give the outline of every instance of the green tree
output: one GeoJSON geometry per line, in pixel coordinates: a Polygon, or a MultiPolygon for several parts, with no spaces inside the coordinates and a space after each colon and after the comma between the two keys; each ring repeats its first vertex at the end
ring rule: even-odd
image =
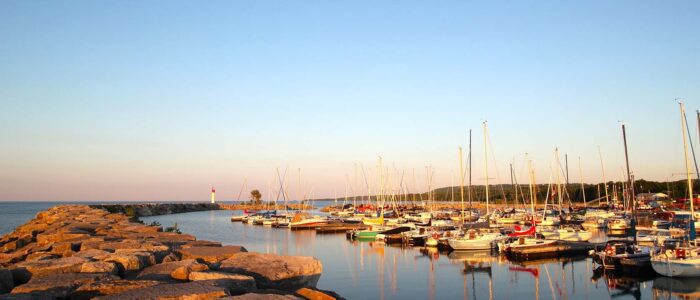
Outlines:
{"type": "Polygon", "coordinates": [[[259,190],[255,189],[251,191],[250,195],[250,199],[253,203],[258,204],[262,203],[261,202],[262,195],[259,190]]]}

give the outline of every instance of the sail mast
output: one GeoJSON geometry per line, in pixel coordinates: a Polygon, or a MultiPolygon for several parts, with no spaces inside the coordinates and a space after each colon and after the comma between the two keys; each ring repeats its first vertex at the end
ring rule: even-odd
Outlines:
{"type": "Polygon", "coordinates": [[[486,212],[488,218],[489,212],[489,185],[488,162],[487,141],[487,121],[485,120],[483,121],[484,141],[484,160],[485,166],[484,170],[485,176],[485,185],[486,207],[486,212]]]}
{"type": "Polygon", "coordinates": [[[582,174],[581,163],[581,159],[582,158],[578,157],[579,172],[580,182],[583,200],[584,202],[584,207],[587,207],[587,202],[585,193],[585,189],[582,174]]]}
{"type": "Polygon", "coordinates": [[[690,239],[695,241],[694,215],[694,200],[692,184],[691,171],[690,160],[689,162],[688,145],[686,131],[685,108],[683,103],[679,102],[681,113],[681,124],[683,140],[686,170],[688,190],[690,204],[690,208],[691,212],[689,224],[690,232],[690,239]]]}
{"type": "Polygon", "coordinates": [[[459,167],[460,173],[460,191],[461,211],[461,215],[462,221],[463,223],[465,219],[464,216],[464,178],[463,161],[462,148],[460,145],[459,150],[459,159],[460,169],[459,167]]]}
{"type": "MultiPolygon", "coordinates": [[[[515,193],[514,198],[513,204],[513,208],[515,209],[517,201],[517,189],[515,186],[514,178],[513,167],[512,163],[509,164],[510,168],[511,186],[515,193]]],[[[506,202],[507,204],[507,199],[506,202]]]]}
{"type": "Polygon", "coordinates": [[[530,183],[529,185],[531,202],[532,214],[532,226],[535,226],[536,222],[536,198],[534,184],[535,186],[535,181],[534,177],[535,175],[534,171],[532,167],[532,162],[529,158],[528,161],[528,166],[530,183]]]}
{"type": "Polygon", "coordinates": [[[628,183],[627,186],[629,190],[627,194],[630,202],[632,200],[632,216],[631,225],[633,237],[635,243],[637,241],[636,228],[636,203],[634,193],[634,186],[633,188],[631,177],[629,165],[628,152],[626,136],[626,130],[624,122],[622,125],[623,140],[624,144],[625,158],[627,173],[627,179],[628,183]]]}
{"type": "Polygon", "coordinates": [[[470,128],[469,133],[469,147],[468,162],[469,176],[468,195],[470,214],[471,217],[472,201],[472,163],[471,165],[472,159],[472,131],[470,128]]]}
{"type": "Polygon", "coordinates": [[[599,157],[601,165],[603,180],[604,187],[605,193],[606,203],[609,207],[609,196],[607,183],[605,175],[605,170],[603,162],[601,150],[599,145],[598,147],[599,157]]]}

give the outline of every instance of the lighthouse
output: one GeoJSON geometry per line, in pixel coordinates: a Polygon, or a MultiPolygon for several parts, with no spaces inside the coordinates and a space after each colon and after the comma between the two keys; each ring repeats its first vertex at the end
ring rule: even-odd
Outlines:
{"type": "Polygon", "coordinates": [[[211,203],[214,204],[215,202],[215,190],[213,186],[211,189],[211,203]]]}

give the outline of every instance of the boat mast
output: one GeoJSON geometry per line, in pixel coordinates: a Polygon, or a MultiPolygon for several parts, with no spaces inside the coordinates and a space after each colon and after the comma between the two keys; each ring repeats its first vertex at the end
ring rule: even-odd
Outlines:
{"type": "Polygon", "coordinates": [[[472,213],[472,163],[471,165],[472,159],[472,131],[470,128],[469,133],[469,144],[468,163],[469,175],[468,196],[470,213],[470,217],[472,213]]]}
{"type": "Polygon", "coordinates": [[[529,185],[531,202],[532,214],[532,226],[535,226],[536,222],[536,198],[534,186],[535,184],[535,178],[534,180],[535,175],[534,171],[532,167],[532,161],[528,159],[528,166],[530,183],[529,185]]]}
{"type": "MultiPolygon", "coordinates": [[[[514,198],[514,203],[513,208],[517,207],[516,206],[517,200],[517,189],[515,186],[514,178],[513,167],[512,163],[509,164],[510,168],[511,186],[515,193],[514,198]]],[[[507,206],[507,197],[506,199],[506,208],[507,206]]]]}
{"type": "Polygon", "coordinates": [[[240,190],[237,198],[237,202],[240,202],[240,199],[243,191],[246,187],[247,183],[247,177],[248,176],[244,177],[244,180],[240,190]]]}
{"type": "Polygon", "coordinates": [[[556,171],[556,187],[559,214],[560,216],[563,214],[562,207],[562,200],[563,202],[562,196],[563,192],[561,186],[561,174],[560,172],[561,168],[559,155],[558,148],[555,148],[555,156],[557,164],[556,171]]]}
{"type": "Polygon", "coordinates": [[[303,212],[305,211],[305,207],[303,199],[304,198],[303,196],[301,180],[301,168],[298,168],[298,192],[297,196],[300,202],[301,202],[301,206],[300,211],[303,212]]]}
{"type": "Polygon", "coordinates": [[[580,183],[581,187],[582,195],[584,203],[584,207],[587,207],[587,202],[585,193],[585,189],[582,175],[581,164],[581,159],[579,155],[578,159],[580,183]]]}
{"type": "Polygon", "coordinates": [[[598,147],[599,157],[601,165],[603,180],[605,194],[606,202],[609,208],[609,196],[607,183],[605,175],[605,170],[603,162],[601,150],[599,145],[598,147]]]}
{"type": "Polygon", "coordinates": [[[634,192],[634,188],[632,184],[631,176],[630,172],[628,154],[628,150],[626,136],[626,130],[624,122],[622,125],[622,129],[624,146],[626,167],[627,171],[628,190],[628,194],[629,201],[632,201],[632,216],[631,225],[633,237],[635,243],[637,242],[636,227],[636,204],[634,192]]]}
{"type": "Polygon", "coordinates": [[[691,169],[689,158],[688,149],[688,145],[686,132],[685,108],[683,103],[679,102],[681,113],[681,120],[684,151],[686,169],[687,181],[691,212],[689,224],[689,232],[690,238],[693,242],[695,239],[694,213],[694,199],[692,186],[691,169]]]}
{"type": "Polygon", "coordinates": [[[485,175],[485,186],[486,206],[486,210],[487,218],[489,215],[489,185],[488,162],[487,141],[487,121],[485,120],[481,123],[483,123],[484,139],[484,159],[485,167],[484,171],[485,175]]]}
{"type": "Polygon", "coordinates": [[[462,148],[460,145],[459,150],[459,159],[460,169],[459,167],[460,173],[460,191],[461,211],[461,216],[463,224],[465,222],[464,213],[464,178],[463,161],[462,148]]]}

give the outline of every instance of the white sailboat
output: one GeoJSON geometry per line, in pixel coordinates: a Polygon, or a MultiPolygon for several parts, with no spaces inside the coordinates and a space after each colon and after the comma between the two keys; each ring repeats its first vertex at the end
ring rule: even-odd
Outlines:
{"type": "MultiPolygon", "coordinates": [[[[469,229],[463,236],[450,239],[448,239],[448,244],[455,250],[485,250],[497,248],[497,243],[506,237],[499,232],[487,231],[483,231],[475,229],[469,229]]],[[[486,197],[487,217],[489,214],[488,171],[486,171],[486,197]]],[[[486,144],[487,128],[486,121],[483,122],[484,138],[485,142],[484,149],[486,154],[486,144]]],[[[459,155],[460,167],[462,171],[462,152],[460,147],[459,155]]],[[[461,186],[464,186],[464,176],[461,176],[461,186]]],[[[462,204],[464,199],[464,194],[462,191],[461,196],[462,204]]],[[[471,146],[469,156],[471,159],[471,146]]]]}
{"type": "Polygon", "coordinates": [[[700,277],[700,249],[698,249],[695,239],[694,206],[694,201],[690,163],[688,151],[688,143],[686,133],[687,126],[685,116],[685,110],[683,102],[679,102],[681,113],[681,128],[683,135],[684,151],[688,190],[689,194],[691,215],[690,214],[689,231],[690,241],[688,241],[688,245],[684,247],[678,247],[674,249],[664,249],[651,258],[652,267],[658,273],[664,276],[671,277],[700,277]]]}

